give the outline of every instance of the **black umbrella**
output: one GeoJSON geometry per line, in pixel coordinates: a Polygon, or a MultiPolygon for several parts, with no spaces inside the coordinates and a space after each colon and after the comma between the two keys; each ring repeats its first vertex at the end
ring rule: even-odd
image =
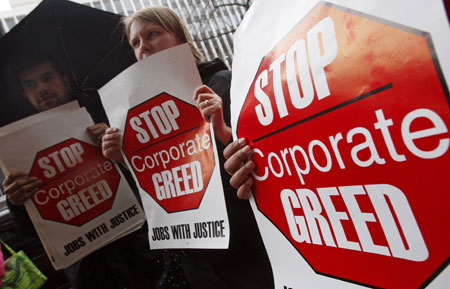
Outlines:
{"type": "Polygon", "coordinates": [[[26,100],[21,96],[17,81],[10,75],[8,68],[13,61],[24,55],[36,53],[41,53],[52,56],[71,79],[74,93],[81,104],[86,106],[95,121],[104,121],[106,117],[97,93],[98,89],[127,67],[136,61],[131,49],[124,38],[120,22],[120,15],[107,12],[65,0],[44,0],[37,7],[9,32],[0,39],[0,126],[4,125],[33,113],[32,108],[26,100]]]}

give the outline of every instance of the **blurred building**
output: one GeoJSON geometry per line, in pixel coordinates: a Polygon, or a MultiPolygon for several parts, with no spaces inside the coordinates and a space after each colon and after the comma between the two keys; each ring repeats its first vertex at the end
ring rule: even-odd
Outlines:
{"type": "MultiPolygon", "coordinates": [[[[216,57],[222,58],[231,68],[232,58],[232,34],[237,28],[245,13],[252,1],[248,0],[99,0],[95,1],[83,0],[72,0],[72,1],[99,9],[123,15],[129,15],[142,8],[152,5],[163,5],[168,6],[184,19],[197,45],[205,55],[207,59],[212,59],[216,57]]],[[[6,33],[10,30],[33,9],[39,4],[40,0],[9,0],[12,10],[8,11],[0,12],[0,32],[6,33]]]]}

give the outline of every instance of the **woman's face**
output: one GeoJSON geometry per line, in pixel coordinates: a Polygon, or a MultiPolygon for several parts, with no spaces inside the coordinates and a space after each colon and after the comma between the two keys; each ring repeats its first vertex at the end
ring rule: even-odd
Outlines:
{"type": "Polygon", "coordinates": [[[166,30],[161,26],[152,22],[140,21],[141,20],[136,20],[131,23],[130,29],[130,40],[129,42],[134,51],[134,53],[138,61],[139,61],[153,54],[174,46],[181,44],[175,34],[166,30]]]}

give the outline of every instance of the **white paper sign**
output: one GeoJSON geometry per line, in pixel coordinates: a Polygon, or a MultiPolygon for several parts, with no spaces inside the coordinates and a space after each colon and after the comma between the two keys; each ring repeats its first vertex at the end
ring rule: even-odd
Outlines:
{"type": "Polygon", "coordinates": [[[384,288],[446,288],[450,282],[450,271],[448,267],[450,235],[449,189],[450,151],[450,118],[448,85],[450,78],[450,39],[449,24],[442,1],[389,1],[385,0],[363,1],[340,0],[330,1],[271,0],[254,2],[235,35],[235,49],[231,95],[233,137],[246,137],[254,151],[252,158],[256,165],[251,203],[272,264],[276,288],[348,288],[365,286],[384,288]]]}
{"type": "Polygon", "coordinates": [[[8,172],[21,171],[29,171],[29,176],[38,178],[43,182],[38,191],[24,204],[55,270],[65,268],[105,245],[140,228],[145,221],[144,213],[120,169],[104,158],[100,148],[92,142],[87,133],[86,128],[93,123],[85,109],[71,103],[36,115],[0,129],[0,156],[8,172]]]}
{"type": "Polygon", "coordinates": [[[150,245],[152,249],[167,248],[227,248],[229,240],[229,226],[220,174],[219,164],[212,127],[202,119],[193,97],[195,89],[202,84],[188,45],[186,44],[162,51],[134,64],[99,90],[102,102],[112,127],[118,127],[123,139],[122,146],[124,158],[139,187],[149,226],[150,245]]]}

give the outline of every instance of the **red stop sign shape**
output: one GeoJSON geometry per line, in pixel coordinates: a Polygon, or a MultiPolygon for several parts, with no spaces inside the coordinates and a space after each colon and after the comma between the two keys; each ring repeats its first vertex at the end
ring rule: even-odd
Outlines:
{"type": "Polygon", "coordinates": [[[335,5],[321,2],[294,27],[263,59],[250,88],[239,117],[237,134],[250,140],[254,153],[252,157],[257,166],[253,188],[257,207],[280,231],[307,261],[317,273],[365,285],[392,288],[416,288],[427,284],[448,264],[450,249],[450,214],[447,207],[450,201],[448,172],[450,167],[448,126],[450,121],[448,89],[438,63],[430,36],[426,33],[335,5]]]}
{"type": "Polygon", "coordinates": [[[214,158],[209,124],[204,121],[196,107],[166,93],[162,93],[128,110],[123,142],[123,151],[133,170],[142,189],[146,191],[164,210],[170,213],[198,208],[206,190],[214,168],[214,158]]]}
{"type": "Polygon", "coordinates": [[[113,204],[120,180],[120,175],[110,161],[103,157],[101,149],[98,147],[73,138],[71,138],[37,153],[30,172],[29,177],[36,177],[42,181],[39,191],[34,194],[32,199],[38,211],[44,219],[77,226],[81,226],[109,210],[113,204]]]}

